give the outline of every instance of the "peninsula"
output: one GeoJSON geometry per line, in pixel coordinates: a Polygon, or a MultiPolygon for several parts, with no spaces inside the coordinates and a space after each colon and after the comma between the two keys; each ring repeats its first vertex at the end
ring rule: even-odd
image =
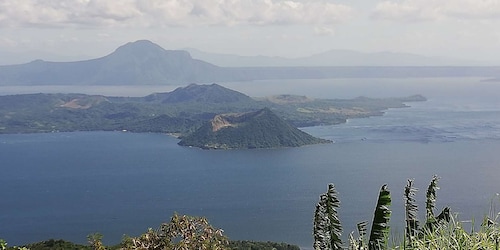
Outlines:
{"type": "Polygon", "coordinates": [[[424,97],[419,95],[402,98],[387,98],[377,99],[362,97],[351,99],[317,99],[304,96],[282,95],[268,97],[254,98],[216,84],[202,85],[193,84],[165,93],[156,93],[142,97],[113,97],[97,95],[73,94],[29,94],[0,96],[0,134],[87,131],[120,131],[166,133],[175,135],[182,139],[180,144],[208,148],[244,148],[287,147],[326,142],[308,135],[296,128],[300,127],[340,124],[348,119],[382,115],[386,109],[407,107],[405,103],[415,101],[425,101],[424,97]]]}

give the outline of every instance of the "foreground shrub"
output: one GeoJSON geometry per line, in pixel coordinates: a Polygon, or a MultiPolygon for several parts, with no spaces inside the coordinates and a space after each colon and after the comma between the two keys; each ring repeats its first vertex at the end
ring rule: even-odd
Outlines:
{"type": "Polygon", "coordinates": [[[229,246],[231,250],[300,250],[299,246],[292,245],[285,243],[265,242],[245,241],[244,241],[229,241],[229,246]]]}
{"type": "Polygon", "coordinates": [[[214,250],[221,250],[228,249],[228,239],[223,234],[223,230],[212,227],[205,218],[199,217],[195,217],[184,215],[181,216],[174,214],[169,223],[162,224],[158,230],[149,229],[146,233],[138,237],[128,237],[122,242],[123,249],[150,249],[167,250],[171,249],[182,250],[196,249],[203,250],[207,249],[214,250]]]}

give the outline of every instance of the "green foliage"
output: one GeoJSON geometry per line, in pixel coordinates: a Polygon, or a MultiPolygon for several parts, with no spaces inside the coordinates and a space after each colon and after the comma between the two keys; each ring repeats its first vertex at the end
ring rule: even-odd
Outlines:
{"type": "MultiPolygon", "coordinates": [[[[388,108],[404,107],[404,99],[382,99],[360,98],[349,100],[308,99],[308,102],[288,103],[277,103],[266,100],[255,100],[241,93],[223,87],[216,84],[210,85],[192,85],[169,92],[153,94],[145,97],[112,97],[78,94],[33,94],[0,96],[0,134],[13,133],[66,132],[71,131],[118,131],[125,130],[137,132],[179,133],[183,135],[188,135],[200,127],[202,123],[211,119],[217,114],[247,112],[269,107],[283,119],[295,126],[299,127],[342,123],[351,118],[379,115],[388,108]]],[[[412,99],[408,101],[420,101],[417,99],[412,99]]]]}
{"type": "Polygon", "coordinates": [[[252,250],[256,249],[263,250],[300,250],[298,246],[283,243],[244,241],[228,241],[227,237],[223,235],[223,230],[215,228],[209,224],[206,218],[174,214],[169,223],[164,223],[156,230],[150,228],[144,233],[137,237],[131,237],[125,236],[120,245],[112,246],[104,246],[102,242],[103,235],[99,233],[91,234],[87,236],[89,246],[80,245],[62,240],[49,240],[26,245],[22,247],[7,247],[7,243],[0,238],[0,250],[78,250],[103,250],[107,249],[112,250],[134,250],[138,249],[145,250],[189,250],[193,249],[202,250],[252,250]]]}
{"type": "Polygon", "coordinates": [[[122,243],[123,249],[150,249],[165,250],[176,249],[183,250],[196,249],[203,250],[207,249],[214,250],[219,250],[228,249],[228,241],[221,229],[217,229],[211,226],[205,218],[188,216],[184,215],[181,216],[174,214],[169,223],[162,224],[159,229],[156,230],[150,229],[145,233],[138,237],[127,237],[122,243]]]}
{"type": "MultiPolygon", "coordinates": [[[[337,193],[333,184],[329,184],[327,193],[321,195],[315,211],[313,232],[314,238],[314,249],[342,249],[341,233],[342,227],[338,217],[337,210],[341,204],[337,197],[337,193]]],[[[389,229],[389,223],[391,212],[389,208],[391,204],[391,198],[390,193],[386,184],[381,187],[375,210],[368,244],[365,241],[366,230],[367,222],[358,223],[358,231],[359,237],[356,239],[351,233],[349,236],[349,249],[366,249],[367,245],[369,249],[386,249],[388,245],[389,229]]]]}
{"type": "Polygon", "coordinates": [[[292,147],[329,142],[326,140],[316,138],[292,126],[276,115],[269,108],[265,108],[258,111],[236,114],[219,115],[210,122],[206,122],[202,127],[190,135],[183,138],[178,145],[189,146],[193,146],[208,149],[223,149],[246,148],[267,148],[292,147]],[[222,124],[222,127],[216,129],[216,124],[222,124]]]}
{"type": "Polygon", "coordinates": [[[418,207],[416,201],[414,197],[417,190],[413,185],[413,180],[408,179],[404,191],[406,225],[405,232],[406,239],[409,243],[418,236],[419,229],[418,212],[418,207]]]}
{"type": "Polygon", "coordinates": [[[313,232],[314,240],[313,248],[317,250],[322,249],[342,249],[342,242],[341,238],[342,228],[341,223],[338,217],[337,210],[340,206],[340,201],[337,196],[337,192],[334,185],[329,183],[327,192],[321,195],[315,211],[313,232]]]}
{"type": "Polygon", "coordinates": [[[418,238],[411,242],[411,245],[407,246],[407,249],[431,250],[446,249],[489,250],[498,250],[500,246],[500,230],[497,218],[489,221],[492,223],[483,223],[477,232],[468,232],[464,227],[463,222],[460,222],[456,216],[451,216],[449,223],[443,223],[439,224],[431,230],[425,226],[423,229],[423,237],[418,238]]]}
{"type": "Polygon", "coordinates": [[[427,189],[426,196],[426,223],[425,223],[427,227],[431,227],[435,222],[434,209],[435,208],[436,196],[437,191],[439,188],[437,184],[437,183],[439,179],[437,176],[433,176],[433,177],[427,189]]]}
{"type": "Polygon", "coordinates": [[[93,233],[95,234],[88,235],[87,238],[88,242],[93,250],[104,250],[107,248],[103,245],[102,241],[103,235],[99,233],[93,233]]]}
{"type": "Polygon", "coordinates": [[[349,236],[349,250],[355,250],[368,249],[366,242],[367,226],[368,221],[364,221],[357,223],[358,238],[354,237],[353,233],[352,232],[349,236]]]}
{"type": "Polygon", "coordinates": [[[434,212],[436,200],[436,194],[439,189],[438,185],[439,177],[435,175],[432,179],[428,187],[426,194],[426,220],[425,227],[431,231],[439,224],[444,222],[448,222],[450,219],[450,208],[446,207],[442,210],[438,216],[434,216],[434,212]]]}
{"type": "Polygon", "coordinates": [[[5,240],[1,239],[0,240],[0,250],[6,250],[7,246],[7,242],[5,240]]]}
{"type": "MultiPolygon", "coordinates": [[[[92,246],[76,244],[74,243],[62,240],[56,240],[52,239],[22,246],[23,247],[7,247],[6,242],[0,239],[0,250],[17,250],[21,249],[30,250],[94,250],[92,246]]],[[[229,241],[228,248],[231,250],[301,250],[298,246],[285,243],[267,242],[245,241],[229,241]]],[[[125,236],[123,240],[122,244],[114,246],[106,246],[105,249],[112,250],[117,250],[134,249],[129,245],[134,238],[125,236]]],[[[139,237],[156,237],[160,234],[151,232],[153,230],[148,228],[148,231],[139,237]]],[[[149,238],[150,243],[153,238],[149,238]]],[[[150,247],[149,249],[154,249],[154,247],[150,247]]]]}
{"type": "Polygon", "coordinates": [[[285,243],[264,242],[246,241],[230,241],[229,244],[229,249],[234,250],[301,250],[298,246],[285,243]]]}
{"type": "Polygon", "coordinates": [[[20,247],[16,246],[12,247],[8,247],[8,245],[6,241],[2,239],[0,239],[0,250],[30,250],[29,248],[22,246],[20,247]]]}
{"type": "Polygon", "coordinates": [[[74,243],[62,240],[56,240],[52,239],[48,240],[26,245],[23,246],[31,250],[93,250],[92,246],[81,245],[79,244],[74,244],[74,243]]]}
{"type": "MultiPolygon", "coordinates": [[[[401,246],[396,246],[396,248],[412,249],[449,249],[443,246],[426,248],[423,246],[430,246],[434,238],[439,238],[439,242],[443,240],[442,235],[446,236],[450,240],[456,241],[458,246],[465,245],[470,246],[470,248],[451,248],[455,249],[491,249],[494,240],[496,249],[498,249],[499,233],[499,227],[496,221],[498,217],[494,220],[486,219],[481,228],[481,232],[473,233],[467,233],[463,228],[461,224],[454,221],[450,223],[453,218],[450,214],[450,209],[446,206],[438,216],[434,216],[434,211],[436,199],[436,192],[439,188],[437,184],[438,177],[434,176],[427,190],[426,201],[426,215],[427,221],[424,227],[420,228],[418,220],[418,209],[416,201],[414,197],[417,190],[413,185],[413,180],[408,180],[404,190],[405,210],[405,219],[406,223],[404,240],[401,246]],[[491,238],[490,243],[485,243],[486,248],[478,248],[467,239],[472,238],[486,238],[491,238]],[[488,234],[494,231],[494,235],[488,234]]],[[[349,236],[349,244],[348,249],[352,250],[371,249],[389,249],[389,223],[391,212],[389,208],[391,204],[391,196],[386,183],[380,189],[369,239],[365,241],[367,221],[364,221],[357,224],[358,234],[356,238],[352,232],[349,236]]],[[[323,193],[316,208],[314,223],[315,249],[332,249],[328,240],[332,239],[327,233],[330,219],[327,215],[327,210],[323,204],[327,204],[327,196],[323,193]]],[[[336,203],[335,210],[335,217],[338,206],[338,203],[336,203]]],[[[337,221],[339,227],[341,222],[337,221]]]]}
{"type": "Polygon", "coordinates": [[[435,176],[434,175],[427,189],[426,196],[426,222],[423,228],[419,228],[418,217],[417,215],[418,209],[414,196],[417,189],[413,187],[413,180],[408,180],[407,186],[405,188],[405,192],[404,196],[405,202],[406,224],[405,233],[405,245],[409,248],[414,248],[414,241],[419,241],[433,234],[434,231],[442,226],[447,224],[450,220],[450,209],[446,206],[439,215],[435,217],[434,212],[437,194],[439,177],[435,176]]]}
{"type": "Polygon", "coordinates": [[[387,187],[387,184],[384,184],[380,190],[378,199],[374,215],[369,241],[369,249],[385,249],[387,248],[389,233],[389,222],[391,214],[391,210],[389,208],[391,204],[391,199],[390,192],[387,187]]]}

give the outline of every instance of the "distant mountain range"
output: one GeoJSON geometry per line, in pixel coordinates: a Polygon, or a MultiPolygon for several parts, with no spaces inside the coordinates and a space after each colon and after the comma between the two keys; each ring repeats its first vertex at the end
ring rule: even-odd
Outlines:
{"type": "Polygon", "coordinates": [[[430,57],[407,53],[385,52],[367,53],[350,50],[332,50],[305,57],[294,58],[259,56],[244,56],[204,52],[193,48],[184,49],[189,52],[193,58],[201,60],[223,67],[317,67],[340,66],[389,66],[393,67],[410,66],[475,66],[488,65],[487,63],[475,61],[440,57],[430,57]]]}
{"type": "MultiPolygon", "coordinates": [[[[277,67],[223,67],[198,59],[194,59],[189,52],[182,50],[166,50],[148,40],[141,40],[123,45],[110,54],[100,58],[82,61],[68,62],[50,62],[39,60],[24,64],[0,66],[0,85],[160,85],[186,85],[192,83],[203,83],[281,79],[315,79],[338,78],[423,77],[481,77],[495,79],[500,77],[500,67],[460,66],[406,66],[420,61],[421,65],[427,64],[438,60],[413,55],[384,53],[372,54],[362,54],[350,51],[334,51],[305,58],[297,59],[269,58],[263,57],[253,58],[226,56],[220,60],[225,59],[227,64],[238,65],[235,60],[244,64],[244,60],[261,60],[260,65],[289,65],[277,67]],[[375,66],[385,64],[384,61],[391,61],[397,66],[375,66]],[[323,63],[337,64],[345,66],[315,66],[323,63]],[[365,61],[368,66],[351,66],[363,63],[365,61]],[[283,60],[289,60],[284,64],[280,64],[283,60]]],[[[190,51],[200,57],[200,52],[190,51]]]]}

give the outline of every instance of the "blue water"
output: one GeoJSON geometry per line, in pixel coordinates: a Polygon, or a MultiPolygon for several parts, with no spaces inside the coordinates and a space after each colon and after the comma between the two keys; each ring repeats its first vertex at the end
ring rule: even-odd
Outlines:
{"type": "Polygon", "coordinates": [[[53,238],[61,238],[85,244],[87,234],[98,232],[103,233],[105,243],[118,243],[123,235],[137,235],[168,220],[174,212],[207,217],[212,224],[223,229],[230,239],[283,241],[307,248],[312,244],[311,228],[315,204],[330,182],[335,183],[341,200],[340,218],[345,228],[344,235],[355,229],[357,221],[371,220],[379,187],[386,182],[392,191],[393,205],[392,229],[397,231],[403,228],[403,209],[402,192],[407,178],[413,178],[420,191],[417,196],[422,211],[426,186],[434,174],[442,176],[436,207],[450,206],[464,220],[474,219],[478,221],[489,212],[490,202],[499,202],[500,180],[500,104],[494,93],[480,91],[472,95],[448,95],[434,92],[422,93],[432,97],[428,102],[411,104],[410,108],[389,110],[384,116],[350,120],[343,125],[305,128],[304,130],[317,136],[334,140],[334,144],[282,149],[252,150],[208,151],[177,146],[177,139],[162,134],[139,134],[116,132],[86,132],[20,135],[0,135],[0,238],[6,239],[11,246],[53,238]]]}

